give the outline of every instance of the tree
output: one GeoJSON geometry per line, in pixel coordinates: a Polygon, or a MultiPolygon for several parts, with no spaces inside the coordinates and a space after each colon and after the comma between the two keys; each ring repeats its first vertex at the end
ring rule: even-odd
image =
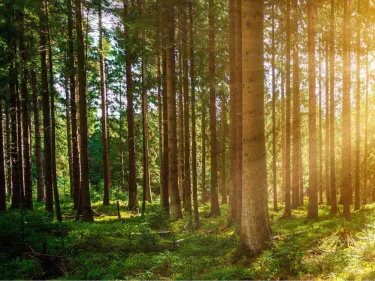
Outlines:
{"type": "Polygon", "coordinates": [[[309,151],[309,191],[308,215],[307,215],[309,219],[314,219],[318,218],[318,207],[317,184],[317,156],[316,133],[316,91],[315,62],[315,0],[308,0],[308,6],[307,4],[308,12],[308,60],[309,82],[309,151]]]}
{"type": "Polygon", "coordinates": [[[286,105],[285,138],[285,200],[285,206],[284,217],[287,218],[291,216],[291,179],[290,160],[291,152],[290,154],[291,144],[291,125],[290,123],[291,117],[291,70],[291,18],[290,14],[291,6],[290,0],[285,0],[287,1],[286,24],[286,105]]]}
{"type": "Polygon", "coordinates": [[[2,94],[0,97],[0,211],[5,211],[6,209],[6,193],[5,172],[5,167],[4,156],[5,152],[4,147],[4,142],[3,135],[4,137],[3,126],[3,105],[2,100],[3,102],[4,97],[2,94]]]}
{"type": "Polygon", "coordinates": [[[67,61],[69,72],[69,83],[70,89],[71,107],[71,111],[72,139],[73,166],[73,182],[74,204],[74,208],[78,210],[78,206],[80,194],[80,179],[81,175],[80,166],[79,136],[78,127],[78,116],[77,105],[79,101],[79,97],[76,93],[76,85],[75,64],[74,49],[73,26],[73,17],[72,0],[67,0],[68,16],[68,61],[67,61]]]}
{"type": "Polygon", "coordinates": [[[132,65],[131,59],[132,53],[130,39],[130,33],[128,23],[128,0],[123,0],[124,16],[124,31],[125,35],[126,69],[127,101],[127,110],[128,132],[128,142],[129,164],[129,199],[128,206],[129,210],[134,211],[138,211],[138,195],[136,179],[136,167],[135,160],[136,162],[135,143],[135,136],[134,119],[133,90],[132,65]]]}
{"type": "Polygon", "coordinates": [[[174,34],[175,30],[174,17],[174,4],[172,3],[167,8],[167,17],[168,19],[167,34],[166,65],[167,63],[166,71],[167,93],[167,101],[168,109],[167,107],[168,119],[168,153],[169,175],[170,206],[171,218],[172,220],[176,220],[182,218],[181,204],[179,195],[177,173],[178,173],[177,152],[177,134],[176,101],[175,71],[175,50],[174,45],[175,41],[174,34]]]}
{"type": "Polygon", "coordinates": [[[82,0],[75,0],[76,7],[76,21],[77,43],[78,72],[79,90],[80,127],[81,139],[80,145],[81,157],[81,176],[80,199],[79,210],[82,210],[82,220],[86,222],[93,222],[93,213],[91,207],[89,188],[88,154],[88,138],[87,115],[86,85],[85,55],[84,50],[84,46],[82,12],[82,0]]]}
{"type": "Polygon", "coordinates": [[[215,72],[215,41],[214,18],[214,0],[209,0],[209,57],[210,97],[210,141],[211,171],[211,209],[210,216],[216,216],[220,215],[220,211],[218,198],[217,181],[217,145],[216,122],[216,105],[215,72]]]}
{"type": "Polygon", "coordinates": [[[242,96],[243,124],[243,137],[242,142],[243,168],[242,173],[244,182],[246,182],[242,189],[243,202],[250,202],[242,205],[242,213],[240,243],[241,250],[250,255],[257,254],[264,250],[271,238],[271,231],[268,214],[266,152],[265,143],[264,100],[264,68],[263,45],[258,43],[263,41],[263,14],[264,4],[262,0],[252,0],[248,1],[244,0],[242,7],[242,15],[243,23],[242,28],[243,90],[242,96]]]}
{"type": "Polygon", "coordinates": [[[349,19],[349,0],[344,0],[344,14],[343,29],[344,35],[343,40],[343,107],[342,114],[343,122],[342,145],[342,199],[344,207],[343,216],[350,219],[350,209],[351,187],[351,132],[351,119],[350,96],[350,73],[349,66],[350,62],[349,39],[349,31],[348,27],[349,19]]]}
{"type": "Polygon", "coordinates": [[[104,194],[103,205],[109,205],[109,189],[110,187],[109,168],[110,170],[109,161],[108,136],[107,119],[106,89],[105,72],[104,56],[103,41],[103,36],[102,13],[102,8],[103,4],[101,0],[100,0],[98,5],[99,5],[98,9],[99,13],[99,51],[100,73],[100,80],[101,102],[101,106],[102,116],[101,120],[102,128],[102,137],[103,153],[104,175],[104,194]]]}

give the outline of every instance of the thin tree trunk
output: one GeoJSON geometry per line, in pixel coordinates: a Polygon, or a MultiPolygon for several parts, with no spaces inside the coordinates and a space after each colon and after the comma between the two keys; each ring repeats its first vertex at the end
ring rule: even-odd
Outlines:
{"type": "Polygon", "coordinates": [[[178,190],[178,182],[177,175],[178,171],[177,152],[177,132],[176,103],[175,68],[175,35],[174,37],[175,28],[174,5],[170,4],[167,9],[168,22],[166,59],[167,67],[166,72],[167,92],[168,114],[168,153],[170,196],[170,202],[171,220],[176,220],[182,218],[181,203],[178,190]]]}
{"type": "Polygon", "coordinates": [[[298,16],[299,13],[298,8],[298,0],[293,0],[292,3],[293,17],[292,15],[293,45],[293,132],[292,139],[293,137],[292,158],[292,208],[297,208],[300,204],[300,164],[301,166],[300,159],[301,134],[300,123],[300,103],[301,97],[300,99],[299,62],[299,46],[298,25],[299,27],[298,16]]]}
{"type": "Polygon", "coordinates": [[[221,170],[220,174],[221,178],[221,190],[222,204],[226,204],[227,202],[227,198],[226,177],[226,99],[224,91],[222,91],[221,94],[221,146],[220,150],[221,150],[220,154],[221,164],[221,170]]]}
{"type": "Polygon", "coordinates": [[[286,175],[285,190],[285,206],[284,217],[287,218],[291,216],[291,170],[290,166],[291,146],[291,100],[291,42],[291,14],[290,10],[291,10],[290,0],[285,0],[287,1],[286,26],[286,86],[286,118],[285,135],[286,139],[285,150],[285,171],[286,175]]]}
{"type": "Polygon", "coordinates": [[[74,50],[73,27],[73,17],[72,0],[67,0],[68,8],[68,40],[69,44],[68,60],[69,78],[69,82],[71,102],[71,116],[72,138],[73,170],[73,182],[74,204],[74,208],[78,210],[78,206],[80,191],[80,179],[81,175],[80,168],[80,159],[79,142],[78,119],[77,105],[79,101],[79,97],[76,93],[75,67],[74,58],[74,50]]]}
{"type": "Polygon", "coordinates": [[[315,13],[314,0],[308,0],[308,6],[307,4],[308,12],[308,60],[309,82],[309,152],[309,189],[308,194],[309,198],[308,207],[308,213],[307,215],[309,219],[317,219],[318,215],[317,176],[317,154],[316,131],[316,92],[315,61],[315,13]]]}
{"type": "Polygon", "coordinates": [[[202,146],[202,165],[201,180],[202,192],[201,196],[202,196],[201,200],[203,204],[207,204],[207,196],[206,175],[206,145],[207,141],[206,128],[206,112],[204,94],[202,96],[202,146]]]}
{"type": "Polygon", "coordinates": [[[123,0],[124,12],[125,39],[126,59],[126,73],[127,95],[127,108],[128,130],[128,142],[129,164],[129,198],[128,207],[130,211],[138,211],[138,195],[136,177],[136,164],[135,139],[134,116],[133,93],[134,89],[133,88],[132,67],[131,56],[132,51],[129,42],[130,38],[130,34],[129,28],[126,22],[128,19],[128,0],[123,0]]]}
{"type": "Polygon", "coordinates": [[[103,37],[102,14],[102,1],[100,0],[98,6],[99,4],[99,50],[100,72],[100,79],[101,99],[101,103],[102,119],[101,117],[102,131],[103,158],[104,180],[104,192],[103,205],[109,205],[109,168],[110,170],[109,163],[108,138],[107,119],[106,93],[105,74],[104,52],[103,47],[103,37]]]}
{"type": "Polygon", "coordinates": [[[120,157],[121,173],[120,186],[120,190],[123,192],[125,192],[125,176],[124,157],[124,147],[123,138],[124,140],[123,134],[124,130],[123,125],[123,112],[122,93],[122,83],[120,80],[119,99],[119,120],[120,134],[119,132],[120,142],[119,146],[120,152],[120,157]]]}
{"type": "Polygon", "coordinates": [[[196,111],[195,105],[196,101],[195,84],[196,83],[195,78],[195,63],[194,40],[194,34],[193,30],[194,26],[193,2],[189,0],[189,25],[190,47],[190,68],[191,90],[191,100],[192,128],[192,168],[193,190],[193,194],[194,216],[196,228],[198,228],[200,224],[199,219],[198,199],[197,178],[197,147],[196,140],[197,142],[196,135],[196,114],[195,109],[196,111]]]}
{"type": "Polygon", "coordinates": [[[183,3],[182,26],[182,31],[183,65],[183,76],[184,110],[184,164],[184,195],[185,193],[184,202],[184,210],[190,212],[192,211],[191,196],[191,182],[190,155],[190,114],[189,110],[190,106],[189,99],[189,59],[188,61],[189,48],[187,39],[188,33],[188,14],[187,16],[188,8],[188,1],[184,0],[183,3]]]}
{"type": "Polygon", "coordinates": [[[215,44],[214,11],[214,0],[209,0],[209,62],[210,91],[210,143],[211,151],[210,149],[211,167],[211,209],[210,216],[214,217],[220,215],[220,212],[218,196],[217,175],[218,170],[217,165],[217,144],[216,121],[216,100],[215,77],[216,68],[215,63],[215,58],[216,54],[215,49],[215,44]]]}
{"type": "Polygon", "coordinates": [[[40,124],[39,109],[39,95],[37,85],[37,81],[36,72],[33,70],[31,74],[32,78],[33,105],[34,119],[35,141],[35,148],[36,166],[37,188],[37,201],[41,203],[44,199],[44,187],[43,164],[43,160],[41,142],[40,124]]]}
{"type": "Polygon", "coordinates": [[[343,216],[350,219],[351,185],[351,136],[350,138],[351,130],[351,119],[350,96],[350,75],[349,66],[350,62],[349,39],[349,32],[348,28],[349,20],[349,0],[344,0],[344,16],[343,27],[344,31],[343,44],[343,103],[342,116],[343,120],[342,143],[342,196],[344,208],[343,212],[343,216]]]}
{"type": "Polygon", "coordinates": [[[330,104],[329,103],[329,42],[330,41],[326,40],[325,47],[325,77],[326,81],[325,86],[325,110],[326,108],[325,115],[325,190],[327,202],[327,205],[331,205],[331,197],[329,179],[330,179],[329,168],[329,164],[330,158],[329,160],[330,140],[329,132],[330,126],[330,118],[329,113],[330,115],[329,108],[330,104]]]}
{"type": "Polygon", "coordinates": [[[4,97],[1,93],[0,98],[0,211],[5,211],[6,209],[6,186],[5,175],[6,177],[5,170],[5,165],[4,158],[5,152],[4,145],[4,141],[3,120],[3,103],[4,97]]]}
{"type": "Polygon", "coordinates": [[[80,204],[78,210],[82,210],[82,220],[86,222],[93,222],[93,213],[91,207],[89,187],[88,151],[88,136],[87,113],[86,86],[85,52],[84,45],[82,17],[82,0],[75,0],[76,6],[76,26],[77,38],[78,70],[79,92],[80,131],[81,135],[80,149],[81,155],[81,189],[80,204]]]}
{"type": "Polygon", "coordinates": [[[6,136],[6,143],[7,159],[6,157],[7,165],[7,185],[8,199],[11,198],[12,194],[12,182],[13,184],[12,175],[12,164],[11,143],[11,128],[10,121],[11,117],[10,102],[10,97],[8,96],[6,100],[5,109],[5,114],[6,114],[5,118],[6,136]]]}
{"type": "MultiPolygon", "coordinates": [[[[364,130],[365,135],[364,146],[364,160],[363,164],[364,174],[364,180],[363,203],[365,206],[368,202],[368,147],[368,120],[369,98],[369,80],[370,76],[369,69],[369,51],[370,45],[368,32],[369,32],[370,25],[370,21],[368,17],[366,19],[365,37],[366,45],[365,63],[366,67],[366,83],[365,96],[366,94],[365,101],[365,126],[364,130]]],[[[365,3],[368,4],[368,2],[365,3]]]]}
{"type": "Polygon", "coordinates": [[[337,205],[336,186],[336,180],[335,145],[335,45],[334,47],[335,39],[334,37],[335,33],[335,0],[331,0],[330,30],[330,153],[329,151],[330,159],[330,179],[331,201],[331,213],[336,214],[338,209],[337,205]]]}
{"type": "Polygon", "coordinates": [[[235,46],[236,42],[236,27],[236,13],[235,9],[236,4],[236,0],[229,0],[229,59],[230,81],[230,133],[230,139],[229,152],[230,150],[229,179],[230,183],[229,190],[228,222],[230,224],[236,221],[237,200],[236,191],[237,187],[236,183],[237,167],[237,151],[236,126],[237,128],[236,119],[237,121],[236,112],[236,67],[235,60],[236,56],[235,52],[236,50],[235,46]]]}
{"type": "Polygon", "coordinates": [[[70,195],[73,200],[74,196],[74,191],[73,186],[74,188],[73,179],[73,161],[72,148],[71,129],[71,125],[70,106],[69,85],[69,80],[68,73],[66,73],[64,79],[65,96],[66,118],[67,135],[68,153],[69,176],[70,182],[70,195]]]}
{"type": "Polygon", "coordinates": [[[361,206],[360,195],[360,142],[361,144],[360,135],[361,131],[360,130],[360,120],[361,122],[360,114],[361,108],[360,110],[361,97],[360,93],[361,89],[360,73],[361,67],[361,24],[362,26],[361,19],[361,2],[362,1],[358,0],[357,33],[357,56],[356,85],[356,147],[355,180],[355,205],[354,209],[359,210],[361,206]]]}
{"type": "Polygon", "coordinates": [[[322,59],[320,53],[318,56],[318,76],[319,96],[319,173],[318,180],[319,200],[319,204],[323,204],[323,136],[322,115],[322,93],[323,95],[322,86],[322,59]]]}

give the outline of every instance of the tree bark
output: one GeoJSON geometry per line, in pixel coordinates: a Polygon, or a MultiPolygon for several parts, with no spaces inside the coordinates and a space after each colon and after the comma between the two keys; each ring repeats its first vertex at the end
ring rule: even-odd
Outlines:
{"type": "Polygon", "coordinates": [[[4,97],[1,93],[0,98],[0,211],[5,211],[6,209],[6,194],[5,167],[4,157],[5,153],[4,144],[3,117],[3,103],[4,97]]]}
{"type": "Polygon", "coordinates": [[[325,86],[325,190],[327,202],[327,205],[331,205],[331,197],[329,180],[330,180],[329,168],[330,160],[329,156],[330,144],[330,138],[329,133],[330,125],[329,96],[329,40],[326,40],[325,45],[325,77],[326,81],[325,86]]]}
{"type": "Polygon", "coordinates": [[[64,79],[65,97],[66,117],[67,136],[68,154],[68,165],[69,169],[70,189],[70,195],[73,200],[74,196],[74,186],[73,181],[74,183],[73,176],[73,161],[72,148],[71,129],[71,125],[70,106],[69,85],[69,80],[68,73],[66,73],[64,79]]]}
{"type": "Polygon", "coordinates": [[[318,56],[318,79],[319,93],[318,91],[319,99],[319,151],[319,173],[318,180],[319,200],[319,204],[323,204],[323,136],[322,115],[322,64],[322,59],[320,53],[318,56]]]}
{"type": "Polygon", "coordinates": [[[318,219],[318,207],[317,184],[317,155],[316,132],[316,92],[315,61],[315,0],[308,0],[308,6],[307,4],[308,12],[308,60],[309,82],[309,152],[309,188],[308,193],[309,197],[308,208],[308,212],[307,217],[310,219],[318,219]]]}
{"type": "Polygon", "coordinates": [[[262,0],[253,0],[251,1],[243,1],[242,11],[243,23],[245,23],[242,27],[243,33],[242,47],[243,69],[243,94],[242,103],[243,121],[243,144],[242,148],[243,160],[243,181],[247,183],[243,187],[242,192],[243,202],[250,202],[242,205],[242,213],[240,243],[241,250],[250,256],[258,254],[264,250],[271,238],[271,230],[268,215],[267,167],[266,160],[265,133],[264,108],[264,69],[263,44],[258,44],[263,41],[263,6],[264,4],[262,0]]]}
{"type": "Polygon", "coordinates": [[[136,164],[135,139],[134,116],[133,93],[134,89],[133,89],[132,66],[131,58],[132,52],[131,47],[129,42],[130,38],[130,31],[127,23],[125,22],[130,19],[128,19],[128,0],[123,0],[124,14],[125,37],[126,63],[126,73],[127,95],[127,108],[128,130],[128,142],[129,164],[129,199],[128,206],[129,210],[137,212],[139,208],[138,203],[138,195],[136,177],[136,164]]]}
{"type": "Polygon", "coordinates": [[[221,164],[220,168],[221,184],[221,195],[222,199],[221,203],[226,205],[227,201],[227,197],[226,178],[226,99],[224,91],[222,91],[221,94],[221,139],[220,156],[221,164]]]}
{"type": "Polygon", "coordinates": [[[88,153],[88,136],[87,113],[86,86],[85,52],[84,43],[82,17],[82,0],[75,0],[76,8],[76,21],[78,65],[79,96],[80,129],[81,137],[80,147],[81,155],[81,186],[79,210],[82,210],[82,220],[86,222],[90,222],[94,221],[91,207],[89,187],[88,153]]]}

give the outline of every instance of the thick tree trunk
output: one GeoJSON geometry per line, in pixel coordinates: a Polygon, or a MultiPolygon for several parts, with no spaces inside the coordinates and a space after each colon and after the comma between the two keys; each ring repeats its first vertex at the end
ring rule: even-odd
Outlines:
{"type": "Polygon", "coordinates": [[[128,19],[128,0],[123,0],[124,14],[125,38],[126,59],[126,73],[127,95],[127,110],[128,132],[128,142],[129,164],[129,197],[128,206],[129,210],[137,212],[139,208],[138,205],[138,195],[136,177],[136,164],[135,139],[134,116],[133,93],[133,87],[132,68],[131,57],[132,51],[129,42],[130,39],[129,28],[126,22],[128,19]]]}
{"type": "Polygon", "coordinates": [[[211,180],[211,209],[210,216],[216,216],[220,215],[220,212],[218,196],[217,175],[218,171],[217,164],[217,144],[216,121],[216,90],[215,71],[216,73],[215,58],[216,55],[215,50],[215,44],[214,11],[214,0],[209,0],[209,62],[210,104],[210,140],[211,180]]]}
{"type": "Polygon", "coordinates": [[[33,70],[31,74],[32,78],[33,105],[34,119],[35,141],[35,150],[36,166],[37,188],[37,201],[41,203],[44,199],[44,187],[43,164],[43,159],[41,143],[40,123],[39,108],[39,95],[37,85],[37,81],[36,72],[33,70]]]}
{"type": "Polygon", "coordinates": [[[193,200],[195,225],[198,228],[200,224],[199,219],[198,199],[197,176],[197,147],[196,140],[197,142],[196,133],[196,109],[195,105],[196,101],[195,84],[195,63],[194,40],[194,23],[193,2],[189,0],[189,25],[190,47],[190,68],[191,90],[191,103],[192,125],[192,166],[193,200]]]}
{"type": "Polygon", "coordinates": [[[88,135],[87,112],[86,87],[85,53],[83,33],[82,14],[82,0],[75,0],[76,6],[76,21],[78,65],[79,96],[80,129],[81,137],[80,147],[81,155],[81,183],[80,202],[78,211],[82,210],[82,220],[86,222],[93,222],[93,213],[91,207],[89,187],[89,179],[88,156],[88,135]]]}
{"type": "Polygon", "coordinates": [[[80,193],[80,179],[81,175],[80,168],[80,159],[79,142],[78,119],[77,105],[79,101],[79,97],[76,93],[76,85],[75,72],[74,53],[73,24],[73,17],[72,0],[68,0],[68,37],[69,47],[68,58],[69,80],[71,103],[71,114],[72,136],[72,142],[73,164],[73,182],[74,204],[74,208],[78,210],[78,205],[80,193]]]}
{"type": "Polygon", "coordinates": [[[169,175],[170,204],[171,218],[172,220],[176,220],[182,218],[181,203],[178,188],[178,182],[177,175],[178,171],[177,152],[177,132],[176,103],[175,68],[175,51],[174,42],[175,44],[174,36],[175,28],[174,19],[175,21],[174,12],[174,5],[172,4],[168,6],[167,16],[168,16],[166,60],[167,66],[166,71],[168,114],[168,153],[169,175]]]}
{"type": "Polygon", "coordinates": [[[251,202],[242,205],[242,216],[241,225],[240,246],[243,252],[250,255],[258,254],[265,249],[271,238],[271,232],[268,215],[267,167],[266,160],[265,133],[264,106],[264,69],[263,44],[258,44],[263,41],[263,0],[254,0],[252,1],[243,1],[242,12],[243,22],[247,24],[242,25],[243,33],[242,47],[243,69],[243,96],[242,100],[243,124],[243,144],[242,148],[243,160],[243,181],[247,184],[243,186],[242,192],[243,202],[251,202]]]}
{"type": "Polygon", "coordinates": [[[102,1],[99,1],[99,50],[100,72],[100,78],[101,100],[101,106],[102,116],[101,120],[102,130],[103,161],[104,179],[104,192],[103,205],[109,205],[109,168],[109,162],[108,139],[107,118],[106,91],[105,76],[105,71],[103,43],[103,38],[102,15],[102,1]]]}
{"type": "Polygon", "coordinates": [[[229,0],[229,59],[230,81],[230,133],[229,156],[230,160],[229,169],[229,179],[230,183],[229,190],[228,222],[230,224],[236,221],[237,199],[237,187],[236,183],[237,165],[237,149],[236,145],[237,143],[236,126],[237,128],[236,120],[237,122],[236,113],[236,67],[235,60],[236,28],[236,10],[235,12],[236,4],[236,0],[229,0]]]}
{"type": "Polygon", "coordinates": [[[343,44],[343,93],[342,118],[343,122],[342,141],[342,199],[344,208],[343,211],[343,216],[350,219],[351,187],[351,119],[350,92],[350,73],[349,69],[350,65],[349,37],[349,32],[348,28],[349,20],[349,0],[344,0],[344,16],[343,27],[344,31],[343,44]]]}
{"type": "Polygon", "coordinates": [[[309,187],[308,194],[309,198],[308,209],[308,215],[307,215],[309,219],[317,219],[318,215],[317,176],[317,154],[316,131],[316,92],[315,61],[315,0],[308,0],[308,6],[307,4],[308,12],[308,60],[309,82],[309,152],[309,187]]]}

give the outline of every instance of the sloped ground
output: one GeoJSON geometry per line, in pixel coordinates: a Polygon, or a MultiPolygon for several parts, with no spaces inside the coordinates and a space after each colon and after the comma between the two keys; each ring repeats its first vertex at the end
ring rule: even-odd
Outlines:
{"type": "Polygon", "coordinates": [[[59,224],[44,214],[42,205],[37,205],[35,211],[23,214],[24,223],[22,232],[22,217],[19,211],[11,211],[0,216],[0,279],[144,279],[311,279],[335,279],[352,280],[375,279],[375,205],[370,205],[353,214],[353,220],[346,222],[340,216],[330,216],[328,206],[320,206],[319,221],[306,221],[306,207],[294,210],[292,219],[280,219],[282,211],[276,213],[270,210],[270,219],[275,239],[264,253],[256,259],[249,259],[237,255],[238,239],[233,227],[227,227],[227,207],[222,205],[222,216],[215,218],[206,218],[209,212],[209,206],[200,208],[201,226],[197,231],[191,224],[192,219],[186,213],[184,219],[170,224],[167,217],[158,210],[158,204],[150,205],[145,219],[127,212],[121,207],[121,221],[117,217],[116,205],[113,201],[111,206],[103,207],[100,202],[93,204],[93,209],[97,213],[96,222],[92,224],[77,222],[71,217],[69,205],[64,206],[65,223],[59,224]],[[39,256],[35,253],[43,253],[47,256],[39,256]],[[46,262],[37,257],[47,258],[46,262]]]}

